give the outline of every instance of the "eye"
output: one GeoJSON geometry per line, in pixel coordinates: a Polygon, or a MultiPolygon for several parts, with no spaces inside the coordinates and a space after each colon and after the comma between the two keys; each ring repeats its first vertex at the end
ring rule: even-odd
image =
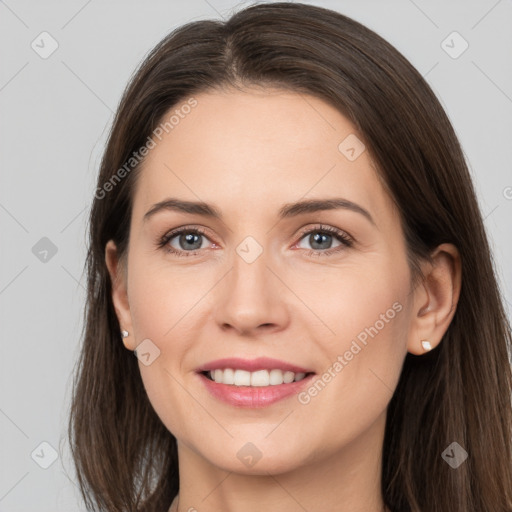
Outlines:
{"type": "Polygon", "coordinates": [[[207,240],[205,231],[200,228],[181,227],[166,234],[157,243],[158,247],[164,249],[166,252],[174,254],[178,256],[192,256],[196,255],[198,250],[205,248],[202,243],[207,240]]]}
{"type": "MultiPolygon", "coordinates": [[[[301,234],[301,241],[304,240],[310,244],[313,249],[306,253],[310,256],[330,255],[334,253],[337,253],[353,245],[353,240],[345,233],[335,228],[328,226],[320,225],[312,229],[306,231],[301,234]],[[333,238],[339,242],[339,244],[333,248],[332,246],[333,238]]],[[[300,242],[296,245],[300,247],[300,242]]]]}

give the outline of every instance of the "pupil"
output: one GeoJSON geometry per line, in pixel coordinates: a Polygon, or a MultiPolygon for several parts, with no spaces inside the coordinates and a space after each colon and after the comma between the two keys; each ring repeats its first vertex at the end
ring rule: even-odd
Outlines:
{"type": "Polygon", "coordinates": [[[182,241],[184,237],[186,243],[184,244],[189,247],[187,248],[199,249],[201,245],[200,241],[198,247],[191,247],[191,244],[194,244],[194,239],[196,239],[196,245],[200,235],[192,233],[186,235],[182,235],[182,241]]]}
{"type": "Polygon", "coordinates": [[[329,248],[327,247],[315,247],[315,244],[320,244],[322,243],[321,240],[323,238],[325,243],[325,238],[331,237],[331,235],[327,234],[319,233],[315,233],[317,234],[311,235],[313,238],[313,242],[311,242],[312,247],[321,249],[322,248],[329,248]]]}

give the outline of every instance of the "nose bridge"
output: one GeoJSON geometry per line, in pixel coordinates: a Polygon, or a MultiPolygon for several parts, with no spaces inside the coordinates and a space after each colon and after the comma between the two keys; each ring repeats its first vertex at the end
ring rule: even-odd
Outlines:
{"type": "Polygon", "coordinates": [[[220,289],[216,307],[216,320],[223,326],[229,325],[240,331],[249,331],[263,325],[283,326],[286,322],[287,312],[283,297],[282,285],[266,265],[272,267],[270,253],[264,240],[259,241],[253,236],[246,236],[235,248],[232,258],[232,266],[226,281],[220,289]]]}
{"type": "Polygon", "coordinates": [[[260,306],[265,302],[267,302],[269,291],[275,284],[271,283],[269,278],[271,274],[266,266],[270,263],[269,253],[267,245],[260,235],[260,242],[253,236],[249,235],[244,238],[235,248],[232,260],[231,285],[231,296],[249,304],[255,300],[260,306]]]}
{"type": "Polygon", "coordinates": [[[235,249],[235,253],[233,257],[233,279],[237,287],[241,286],[249,291],[258,291],[265,294],[265,288],[271,285],[268,281],[268,276],[269,272],[267,266],[269,263],[269,253],[268,248],[258,241],[252,236],[247,236],[235,249]]]}

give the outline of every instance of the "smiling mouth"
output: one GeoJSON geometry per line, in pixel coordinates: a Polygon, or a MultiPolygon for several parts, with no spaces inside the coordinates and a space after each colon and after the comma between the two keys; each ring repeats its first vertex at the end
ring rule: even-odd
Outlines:
{"type": "Polygon", "coordinates": [[[225,384],[240,387],[267,387],[276,386],[284,384],[290,384],[294,382],[298,382],[315,373],[313,372],[306,372],[308,373],[285,371],[277,369],[265,370],[261,370],[250,372],[245,370],[226,368],[199,372],[208,379],[219,384],[225,384]]]}

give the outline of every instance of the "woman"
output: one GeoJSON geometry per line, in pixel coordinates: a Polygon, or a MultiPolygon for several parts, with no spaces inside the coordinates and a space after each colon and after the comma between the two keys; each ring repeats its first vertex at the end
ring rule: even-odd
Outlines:
{"type": "Polygon", "coordinates": [[[192,22],[171,33],[148,56],[131,81],[120,103],[103,159],[90,219],[89,276],[84,340],[70,418],[70,437],[82,495],[89,506],[106,511],[236,511],[277,510],[499,512],[512,510],[512,435],[510,334],[475,193],[459,143],[444,111],[424,79],[395,48],[364,26],[334,11],[296,3],[251,5],[225,21],[192,22]]]}

